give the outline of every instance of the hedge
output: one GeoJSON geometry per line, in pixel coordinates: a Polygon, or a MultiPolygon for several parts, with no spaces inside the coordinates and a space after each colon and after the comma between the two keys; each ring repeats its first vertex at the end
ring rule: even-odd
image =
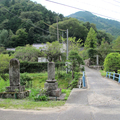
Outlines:
{"type": "MultiPolygon", "coordinates": [[[[31,73],[35,73],[40,72],[47,71],[47,64],[49,63],[45,62],[43,63],[33,62],[20,62],[20,72],[22,73],[26,72],[31,73]]],[[[55,65],[55,67],[59,68],[61,66],[65,66],[65,62],[56,62],[55,65]]]]}

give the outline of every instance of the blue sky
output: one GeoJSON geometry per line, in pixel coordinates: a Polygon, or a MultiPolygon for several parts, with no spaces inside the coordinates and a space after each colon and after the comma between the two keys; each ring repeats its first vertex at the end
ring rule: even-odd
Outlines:
{"type": "MultiPolygon", "coordinates": [[[[71,6],[84,10],[89,11],[93,13],[96,13],[96,15],[100,16],[105,18],[112,19],[119,21],[120,21],[120,4],[119,0],[50,0],[51,1],[57,2],[60,3],[71,6]]],[[[49,1],[49,0],[31,0],[33,1],[41,4],[47,8],[48,9],[52,11],[55,11],[56,13],[60,13],[64,15],[65,16],[69,15],[78,11],[79,11],[81,10],[70,8],[71,7],[66,7],[62,5],[57,4],[50,2],[49,1]]]]}

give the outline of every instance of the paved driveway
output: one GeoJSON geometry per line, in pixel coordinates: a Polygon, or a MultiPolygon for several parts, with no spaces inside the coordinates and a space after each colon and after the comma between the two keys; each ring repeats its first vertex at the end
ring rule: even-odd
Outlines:
{"type": "Polygon", "coordinates": [[[99,71],[86,68],[86,76],[88,84],[88,88],[86,89],[73,89],[69,98],[65,105],[61,107],[51,108],[44,108],[39,111],[29,111],[23,110],[25,111],[19,110],[8,110],[0,109],[0,120],[120,120],[120,84],[112,80],[105,78],[101,77],[99,71]]]}

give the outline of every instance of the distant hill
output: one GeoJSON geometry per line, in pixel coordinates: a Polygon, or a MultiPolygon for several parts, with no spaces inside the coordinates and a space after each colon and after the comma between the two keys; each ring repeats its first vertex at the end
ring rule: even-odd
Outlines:
{"type": "Polygon", "coordinates": [[[66,17],[70,17],[75,18],[79,20],[84,22],[88,22],[96,24],[97,29],[100,30],[104,30],[109,33],[110,33],[114,36],[116,36],[114,37],[120,36],[120,22],[113,20],[111,20],[99,17],[95,15],[94,15],[91,13],[87,11],[81,11],[77,12],[66,17]]]}

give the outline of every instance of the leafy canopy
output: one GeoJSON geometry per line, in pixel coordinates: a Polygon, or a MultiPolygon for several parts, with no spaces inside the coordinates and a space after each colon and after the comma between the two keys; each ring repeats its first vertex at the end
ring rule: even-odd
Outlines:
{"type": "MultiPolygon", "coordinates": [[[[64,51],[63,46],[63,44],[61,44],[57,41],[50,43],[48,41],[46,47],[44,53],[45,51],[46,56],[50,62],[53,61],[57,61],[64,51]]],[[[42,49],[41,47],[40,49],[42,49]]]]}
{"type": "Polygon", "coordinates": [[[118,38],[114,41],[113,42],[113,49],[116,50],[120,51],[120,36],[118,36],[118,38]]]}
{"type": "Polygon", "coordinates": [[[41,54],[39,50],[34,47],[30,45],[26,45],[25,47],[17,47],[14,55],[15,57],[16,58],[20,60],[21,61],[27,61],[34,62],[38,61],[38,56],[40,56],[40,54],[41,54]]]}
{"type": "Polygon", "coordinates": [[[112,71],[115,71],[117,74],[117,70],[119,70],[120,68],[120,54],[116,52],[117,53],[112,53],[108,54],[106,58],[105,57],[104,66],[104,70],[106,71],[110,71],[108,72],[112,71]]]}

